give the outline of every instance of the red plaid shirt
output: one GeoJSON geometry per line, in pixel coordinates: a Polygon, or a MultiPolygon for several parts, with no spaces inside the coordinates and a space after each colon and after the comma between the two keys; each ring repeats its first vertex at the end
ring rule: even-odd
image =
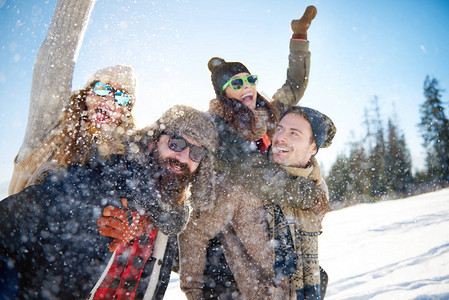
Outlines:
{"type": "Polygon", "coordinates": [[[118,248],[113,262],[106,275],[95,294],[93,299],[107,299],[130,300],[135,298],[138,285],[145,265],[148,261],[152,252],[157,232],[158,231],[156,227],[150,227],[148,231],[131,241],[118,248]]]}
{"type": "Polygon", "coordinates": [[[256,144],[258,148],[261,153],[265,153],[265,152],[270,144],[271,144],[271,140],[270,142],[267,132],[261,139],[256,142],[256,144]]]}

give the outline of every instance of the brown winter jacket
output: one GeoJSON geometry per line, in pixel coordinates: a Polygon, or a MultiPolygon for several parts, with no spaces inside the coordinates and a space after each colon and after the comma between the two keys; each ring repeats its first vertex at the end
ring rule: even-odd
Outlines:
{"type": "Polygon", "coordinates": [[[257,198],[225,176],[221,176],[217,184],[217,197],[214,208],[210,211],[193,211],[186,227],[179,236],[181,289],[185,292],[188,299],[203,299],[202,289],[203,285],[203,274],[206,261],[206,248],[211,238],[223,231],[225,250],[231,250],[237,256],[244,256],[239,265],[231,265],[236,280],[239,284],[240,291],[249,299],[264,299],[268,297],[267,292],[272,291],[273,269],[271,259],[272,253],[267,232],[265,213],[261,201],[257,198]]]}

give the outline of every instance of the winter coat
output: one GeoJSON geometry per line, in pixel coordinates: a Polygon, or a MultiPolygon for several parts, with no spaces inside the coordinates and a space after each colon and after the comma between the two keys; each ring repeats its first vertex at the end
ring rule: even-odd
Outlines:
{"type": "Polygon", "coordinates": [[[21,147],[14,161],[14,169],[8,191],[10,195],[19,192],[32,183],[32,178],[38,171],[42,165],[50,160],[60,142],[55,135],[64,108],[68,105],[72,87],[72,78],[78,51],[81,45],[87,25],[95,0],[60,0],[56,5],[48,31],[48,35],[39,48],[34,65],[30,99],[30,106],[26,133],[21,147]]]}
{"type": "MultiPolygon", "coordinates": [[[[234,141],[237,147],[230,146],[226,154],[235,158],[242,152],[252,156],[241,158],[240,164],[234,162],[230,172],[223,175],[216,185],[217,189],[214,207],[211,211],[193,211],[185,230],[179,235],[180,259],[181,269],[180,274],[181,288],[189,299],[202,299],[203,273],[206,266],[206,249],[210,239],[219,233],[223,231],[224,254],[234,276],[240,292],[248,299],[269,299],[278,293],[274,287],[266,284],[274,282],[268,279],[269,275],[273,275],[273,250],[271,246],[265,246],[265,242],[268,238],[266,218],[263,212],[263,226],[259,224],[264,201],[260,197],[264,197],[268,202],[289,203],[294,199],[294,203],[302,208],[309,208],[315,203],[316,197],[315,183],[309,179],[292,176],[260,154],[252,147],[245,147],[243,151],[238,149],[240,145],[250,145],[244,139],[238,136],[223,133],[236,130],[225,123],[217,125],[222,129],[220,136],[225,140],[234,141]],[[241,180],[243,186],[250,183],[258,187],[251,193],[240,185],[235,184],[236,180],[241,180]],[[255,239],[256,244],[252,244],[247,238],[248,233],[255,239]],[[246,228],[241,226],[240,218],[244,218],[246,228]],[[268,263],[269,268],[262,267],[268,263]],[[259,278],[252,274],[260,274],[259,278]],[[237,259],[231,258],[237,255],[237,259]],[[272,293],[271,297],[266,293],[272,293]],[[236,230],[235,226],[241,227],[236,230]]],[[[217,164],[223,164],[222,160],[217,164]]]]}
{"type": "MultiPolygon", "coordinates": [[[[218,185],[223,192],[218,194],[213,210],[192,215],[186,228],[179,237],[181,270],[180,271],[181,288],[189,299],[200,299],[205,296],[201,289],[204,283],[203,277],[206,261],[206,249],[209,239],[221,231],[223,232],[223,241],[226,257],[238,256],[243,258],[238,264],[228,261],[240,291],[246,299],[260,299],[273,298],[276,292],[273,286],[266,285],[272,282],[267,275],[273,275],[272,256],[272,247],[266,247],[267,233],[260,224],[260,211],[263,211],[263,202],[259,197],[272,201],[299,201],[298,205],[304,208],[310,207],[315,200],[315,185],[309,180],[294,178],[261,155],[256,159],[253,155],[258,152],[255,142],[267,133],[267,125],[265,111],[257,110],[255,114],[257,127],[264,130],[242,134],[245,130],[235,128],[225,121],[223,115],[225,113],[218,99],[213,99],[210,104],[210,110],[219,134],[219,144],[217,148],[217,169],[227,176],[233,173],[233,181],[224,178],[218,185]],[[260,188],[259,192],[254,195],[237,185],[246,180],[257,182],[260,188]],[[242,167],[249,157],[252,165],[257,163],[259,172],[248,172],[248,167],[242,167]],[[249,224],[246,230],[242,227],[235,229],[241,217],[249,224]],[[260,240],[254,244],[246,240],[248,234],[260,240]],[[254,247],[258,249],[265,251],[253,251],[254,247]],[[265,267],[269,263],[269,270],[265,267]],[[253,274],[260,274],[259,278],[253,274]]],[[[274,94],[272,103],[278,114],[284,112],[288,107],[297,103],[303,95],[307,85],[310,62],[310,54],[307,42],[295,41],[291,40],[290,47],[289,65],[286,83],[274,94]]]]}
{"type": "MultiPolygon", "coordinates": [[[[175,206],[165,203],[155,188],[153,182],[154,169],[149,163],[141,164],[122,155],[115,155],[106,161],[90,159],[85,167],[73,167],[48,175],[42,184],[31,186],[19,193],[0,201],[0,259],[8,268],[7,275],[18,279],[19,285],[15,296],[20,298],[71,299],[86,299],[105,268],[111,255],[107,248],[112,239],[99,234],[96,222],[107,205],[121,206],[120,201],[122,197],[127,198],[130,207],[146,213],[163,234],[173,236],[180,232],[187,220],[188,212],[184,206],[175,206]]],[[[139,283],[145,285],[156,280],[158,276],[150,278],[150,269],[139,283]]],[[[151,260],[147,267],[153,267],[155,260],[151,260]]]]}
{"type": "Polygon", "coordinates": [[[274,273],[270,259],[272,250],[268,239],[265,214],[261,201],[241,187],[230,180],[226,176],[222,176],[217,183],[217,198],[214,208],[209,211],[193,211],[186,227],[179,236],[180,262],[180,287],[185,293],[188,299],[204,299],[202,290],[203,284],[203,274],[206,261],[206,248],[210,239],[223,231],[225,243],[227,243],[228,249],[237,255],[244,255],[246,259],[242,260],[241,265],[232,265],[233,270],[240,269],[237,273],[242,276],[235,276],[241,291],[248,299],[266,299],[272,290],[274,273]],[[250,272],[247,270],[255,270],[250,272]]]}
{"type": "MultiPolygon", "coordinates": [[[[288,173],[292,180],[304,180],[316,186],[316,193],[312,194],[316,197],[309,204],[311,208],[305,208],[301,205],[302,201],[283,201],[280,196],[279,201],[264,200],[271,245],[277,245],[269,259],[272,263],[279,286],[274,290],[273,299],[296,299],[298,293],[312,297],[319,297],[320,285],[320,275],[318,256],[318,236],[321,230],[321,222],[324,216],[329,210],[328,192],[327,187],[323,179],[316,159],[312,158],[311,163],[308,168],[283,167],[288,173]]],[[[230,243],[226,241],[223,245],[223,251],[236,282],[240,291],[241,287],[237,278],[242,276],[241,272],[250,274],[258,270],[249,268],[244,270],[233,268],[233,264],[239,266],[247,259],[240,253],[226,249],[230,243]]],[[[228,175],[233,179],[248,178],[242,185],[253,195],[263,193],[259,191],[265,189],[255,180],[251,180],[249,176],[243,176],[237,172],[232,172],[228,175]]],[[[264,168],[257,165],[241,164],[242,169],[250,168],[245,172],[257,175],[264,168]]],[[[232,282],[225,269],[222,274],[227,280],[232,282]]],[[[230,240],[229,236],[224,235],[223,240],[230,240]]],[[[303,197],[299,193],[296,197],[303,197]]],[[[300,295],[298,299],[302,299],[300,295]]]]}

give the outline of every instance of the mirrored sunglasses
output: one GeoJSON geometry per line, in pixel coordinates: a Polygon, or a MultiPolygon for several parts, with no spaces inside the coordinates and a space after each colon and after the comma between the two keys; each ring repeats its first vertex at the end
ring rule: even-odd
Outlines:
{"type": "Polygon", "coordinates": [[[190,159],[196,163],[200,163],[205,156],[207,151],[206,149],[190,143],[182,137],[176,135],[164,133],[169,136],[168,147],[173,151],[177,152],[181,152],[188,147],[190,148],[189,155],[190,159]]]}
{"type": "Polygon", "coordinates": [[[96,82],[94,86],[93,87],[93,92],[97,95],[103,97],[107,96],[111,93],[113,93],[115,101],[116,102],[121,106],[125,106],[129,104],[130,100],[130,98],[129,94],[120,90],[117,90],[108,85],[101,82],[96,82]]]}
{"type": "Polygon", "coordinates": [[[258,82],[258,76],[256,75],[249,75],[247,76],[242,78],[238,77],[230,79],[227,83],[223,85],[223,91],[230,85],[233,90],[240,90],[244,87],[244,83],[245,81],[252,86],[256,86],[258,82]]]}

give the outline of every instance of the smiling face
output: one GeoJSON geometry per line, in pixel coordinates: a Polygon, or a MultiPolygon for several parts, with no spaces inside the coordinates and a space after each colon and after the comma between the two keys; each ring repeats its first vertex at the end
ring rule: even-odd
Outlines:
{"type": "MultiPolygon", "coordinates": [[[[244,81],[244,85],[242,89],[238,90],[233,90],[231,86],[229,85],[226,87],[225,92],[226,97],[231,98],[237,100],[241,102],[247,106],[252,110],[256,109],[257,90],[256,86],[254,86],[250,85],[247,81],[244,81]]],[[[247,76],[251,74],[248,73],[243,72],[245,73],[239,73],[233,76],[231,79],[238,78],[236,77],[242,78],[247,76]]]]}
{"type": "MultiPolygon", "coordinates": [[[[190,147],[186,147],[185,149],[180,152],[176,152],[172,150],[168,147],[169,135],[161,135],[159,141],[157,145],[157,151],[159,155],[159,159],[162,161],[166,161],[166,166],[172,171],[176,174],[184,174],[188,171],[192,175],[197,169],[200,163],[192,161],[189,155],[190,147]]],[[[197,146],[201,146],[189,137],[183,135],[182,137],[190,143],[197,146]]]]}
{"type": "MultiPolygon", "coordinates": [[[[105,96],[100,96],[96,94],[90,89],[86,98],[86,102],[88,117],[91,123],[95,128],[102,129],[104,125],[111,127],[115,127],[119,125],[122,121],[122,117],[128,109],[129,106],[121,106],[115,101],[114,96],[112,92],[105,96]]],[[[121,90],[120,86],[116,84],[108,83],[111,87],[117,90],[121,90]]]]}
{"type": "Polygon", "coordinates": [[[316,154],[317,148],[313,138],[313,133],[309,122],[303,117],[297,114],[289,113],[282,118],[277,127],[273,137],[272,146],[273,160],[278,164],[300,167],[306,167],[312,155],[316,154]]]}

